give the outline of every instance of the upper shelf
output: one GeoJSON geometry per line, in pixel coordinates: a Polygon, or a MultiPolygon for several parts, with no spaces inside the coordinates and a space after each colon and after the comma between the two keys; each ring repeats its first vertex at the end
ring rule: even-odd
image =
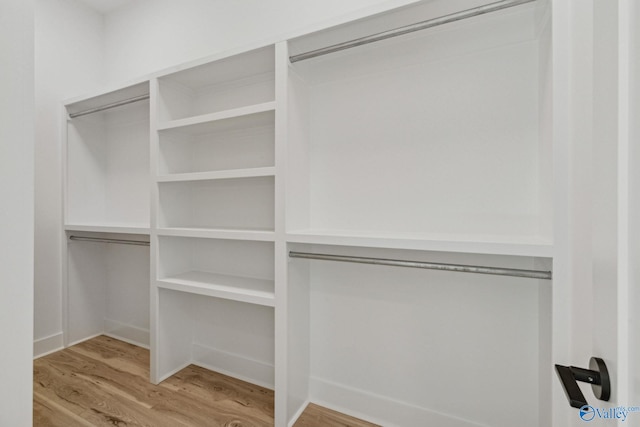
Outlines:
{"type": "MultiPolygon", "coordinates": [[[[167,122],[192,118],[274,101],[275,97],[275,46],[266,47],[164,76],[158,79],[158,117],[162,129],[167,122]]],[[[173,125],[173,127],[191,124],[189,120],[173,125]]],[[[194,124],[203,120],[197,118],[194,124]]]]}
{"type": "Polygon", "coordinates": [[[249,178],[275,176],[275,167],[262,167],[260,168],[253,168],[241,169],[218,171],[185,173],[161,175],[157,178],[157,182],[170,182],[193,181],[201,181],[227,179],[249,178]]]}
{"type": "Polygon", "coordinates": [[[217,239],[234,240],[259,241],[275,242],[275,232],[269,229],[253,228],[246,228],[242,229],[229,227],[225,228],[221,227],[215,228],[193,227],[162,227],[157,229],[157,234],[160,236],[187,237],[217,239]]]}
{"type": "Polygon", "coordinates": [[[129,234],[150,235],[150,228],[148,224],[65,224],[64,227],[65,231],[90,232],[110,233],[129,234]]]}
{"type": "Polygon", "coordinates": [[[287,233],[286,238],[288,242],[295,243],[370,247],[379,248],[421,250],[443,252],[470,253],[493,255],[502,255],[525,256],[551,258],[553,254],[553,243],[545,239],[527,236],[472,236],[414,233],[378,232],[360,232],[352,230],[295,230],[287,233]]]}
{"type": "Polygon", "coordinates": [[[289,53],[293,66],[306,81],[325,82],[343,78],[354,78],[369,73],[379,73],[385,69],[411,66],[417,62],[430,62],[477,53],[481,51],[538,39],[542,29],[549,21],[549,2],[545,0],[504,0],[500,1],[474,0],[463,1],[434,0],[420,2],[385,13],[375,15],[292,39],[288,41],[289,53]],[[395,33],[394,37],[380,39],[371,43],[367,42],[387,33],[395,33]],[[428,47],[421,51],[419,56],[412,57],[406,54],[422,47],[428,47]],[[327,50],[333,53],[315,56],[311,53],[327,50]],[[417,31],[407,31],[413,28],[423,28],[417,31]],[[432,22],[440,25],[429,26],[432,22]]]}
{"type": "Polygon", "coordinates": [[[79,117],[97,111],[101,111],[140,100],[148,99],[149,95],[149,82],[145,81],[140,83],[129,86],[77,101],[72,101],[66,105],[67,113],[72,117],[79,117]]]}
{"type": "Polygon", "coordinates": [[[166,75],[160,77],[160,81],[170,81],[179,84],[184,87],[194,90],[198,90],[212,85],[225,84],[229,82],[250,78],[254,76],[273,72],[275,69],[275,52],[273,44],[265,47],[249,51],[166,75]]]}
{"type": "Polygon", "coordinates": [[[233,109],[165,122],[158,126],[158,131],[172,131],[192,135],[196,135],[217,132],[224,132],[247,128],[251,128],[272,125],[274,121],[275,102],[271,101],[254,105],[250,105],[233,109]]]}

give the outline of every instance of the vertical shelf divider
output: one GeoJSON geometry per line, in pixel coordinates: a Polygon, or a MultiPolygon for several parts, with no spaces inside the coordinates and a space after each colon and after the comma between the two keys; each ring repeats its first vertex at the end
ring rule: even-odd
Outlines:
{"type": "Polygon", "coordinates": [[[157,284],[157,274],[159,253],[158,252],[158,217],[159,201],[157,177],[158,173],[159,144],[158,127],[158,123],[159,83],[157,77],[150,80],[150,184],[149,188],[150,194],[150,271],[150,286],[149,290],[150,298],[150,382],[154,384],[158,384],[162,376],[159,365],[158,320],[158,315],[160,301],[159,290],[157,284]]]}

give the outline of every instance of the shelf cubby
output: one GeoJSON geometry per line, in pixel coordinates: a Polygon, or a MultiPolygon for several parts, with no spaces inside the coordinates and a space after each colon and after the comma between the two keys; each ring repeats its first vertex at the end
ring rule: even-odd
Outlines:
{"type": "Polygon", "coordinates": [[[180,182],[167,182],[159,183],[159,228],[166,228],[209,229],[260,231],[274,231],[274,176],[260,177],[190,181],[180,182]]]}
{"type": "Polygon", "coordinates": [[[259,49],[177,72],[159,78],[158,114],[161,125],[167,122],[191,118],[274,101],[275,97],[275,55],[273,46],[259,49]]]}
{"type": "Polygon", "coordinates": [[[247,381],[273,390],[275,381],[274,362],[274,309],[266,306],[222,299],[173,290],[160,288],[158,292],[158,309],[162,314],[158,319],[157,325],[159,336],[157,358],[158,380],[162,381],[188,365],[193,364],[247,381]]]}
{"type": "Polygon", "coordinates": [[[158,287],[196,294],[274,307],[274,244],[268,242],[161,236],[159,242],[158,287]]]}
{"type": "Polygon", "coordinates": [[[274,131],[275,115],[272,103],[266,108],[246,114],[208,121],[183,126],[160,129],[159,134],[159,158],[158,175],[163,176],[178,174],[271,167],[275,166],[275,154],[274,131]]]}

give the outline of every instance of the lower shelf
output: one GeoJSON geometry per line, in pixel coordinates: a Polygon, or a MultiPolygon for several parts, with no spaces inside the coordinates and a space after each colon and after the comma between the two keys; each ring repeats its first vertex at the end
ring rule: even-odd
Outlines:
{"type": "Polygon", "coordinates": [[[165,278],[158,281],[158,287],[173,290],[201,295],[273,307],[275,306],[274,284],[274,280],[267,280],[196,271],[192,271],[165,278]]]}

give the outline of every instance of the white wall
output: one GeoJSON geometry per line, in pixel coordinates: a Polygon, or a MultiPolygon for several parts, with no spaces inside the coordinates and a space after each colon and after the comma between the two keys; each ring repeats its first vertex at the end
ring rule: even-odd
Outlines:
{"type": "Polygon", "coordinates": [[[62,345],[61,280],[61,245],[60,240],[61,208],[61,140],[61,105],[63,100],[72,96],[92,91],[103,82],[103,16],[77,0],[35,0],[35,90],[36,112],[35,143],[35,315],[34,335],[36,355],[58,348],[62,345]]]}
{"type": "Polygon", "coordinates": [[[32,376],[33,282],[33,24],[33,0],[3,0],[0,4],[0,97],[0,311],[0,342],[4,343],[0,356],[0,426],[30,426],[32,422],[32,376]]]}
{"type": "Polygon", "coordinates": [[[616,376],[627,376],[618,368],[618,306],[618,288],[622,286],[622,278],[618,276],[618,264],[621,260],[618,245],[619,214],[618,209],[619,198],[618,163],[618,121],[619,117],[618,104],[618,2],[611,2],[607,0],[594,0],[593,5],[594,26],[593,59],[593,118],[592,163],[587,185],[592,197],[590,210],[592,214],[592,276],[593,296],[592,317],[594,338],[590,355],[583,359],[577,359],[575,363],[588,364],[589,357],[596,356],[604,358],[614,379],[611,401],[624,406],[627,402],[618,401],[616,376]]]}
{"type": "Polygon", "coordinates": [[[411,0],[390,1],[386,0],[185,0],[178,2],[170,0],[140,0],[106,15],[106,60],[107,78],[109,82],[117,83],[198,58],[263,40],[272,41],[279,37],[330,19],[365,8],[373,10],[411,2],[411,0]]]}
{"type": "Polygon", "coordinates": [[[626,21],[628,34],[621,37],[621,47],[627,50],[620,53],[628,62],[627,67],[621,74],[621,113],[623,117],[620,130],[622,142],[620,156],[621,168],[623,172],[622,179],[628,180],[627,194],[621,194],[622,206],[627,202],[628,208],[626,214],[627,228],[619,230],[627,235],[620,238],[625,246],[621,255],[626,255],[626,263],[623,267],[621,280],[627,279],[627,289],[619,294],[620,319],[625,320],[629,319],[627,329],[620,338],[622,362],[629,371],[628,377],[619,379],[620,383],[625,387],[621,393],[626,400],[622,400],[623,404],[635,404],[640,401],[640,367],[637,361],[640,360],[640,315],[638,308],[640,301],[640,241],[637,237],[640,233],[640,144],[640,121],[636,120],[640,112],[640,30],[637,25],[640,21],[640,4],[633,0],[621,2],[620,11],[621,26],[626,21]],[[622,94],[626,90],[627,98],[622,94]]]}

